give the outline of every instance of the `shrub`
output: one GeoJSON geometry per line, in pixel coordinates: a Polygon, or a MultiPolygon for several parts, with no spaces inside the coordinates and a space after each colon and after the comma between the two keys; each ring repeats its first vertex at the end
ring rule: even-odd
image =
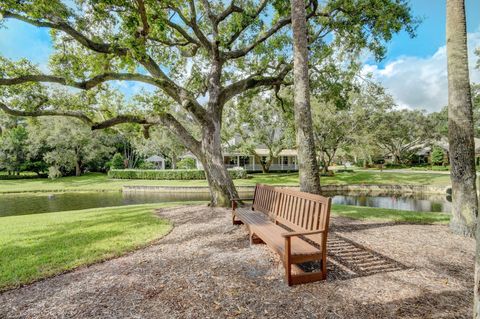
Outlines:
{"type": "Polygon", "coordinates": [[[111,168],[114,169],[121,169],[125,168],[124,160],[123,156],[119,153],[115,153],[111,161],[111,168]]]}
{"type": "Polygon", "coordinates": [[[15,175],[11,174],[13,175],[0,174],[0,180],[9,180],[26,179],[30,179],[45,178],[48,176],[45,174],[33,174],[25,175],[26,174],[15,175]]]}
{"type": "Polygon", "coordinates": [[[339,173],[353,173],[356,172],[352,169],[337,169],[336,172],[339,173]]]}
{"type": "MultiPolygon", "coordinates": [[[[159,180],[202,180],[206,179],[204,170],[198,170],[194,169],[188,170],[183,169],[181,170],[149,170],[127,169],[122,170],[116,169],[111,169],[108,173],[108,177],[116,179],[136,179],[159,180]]],[[[241,169],[231,169],[233,170],[228,170],[230,175],[234,179],[240,179],[247,178],[247,174],[245,170],[241,169]]]]}
{"type": "Polygon", "coordinates": [[[139,162],[138,168],[144,170],[151,170],[155,169],[155,164],[151,162],[141,162],[140,164],[139,162]]]}
{"type": "Polygon", "coordinates": [[[58,167],[56,166],[50,166],[48,170],[48,177],[53,180],[58,178],[62,177],[62,173],[58,167]]]}
{"type": "Polygon", "coordinates": [[[434,147],[431,154],[431,161],[433,165],[443,165],[444,153],[442,149],[438,147],[434,147]]]}
{"type": "Polygon", "coordinates": [[[194,159],[192,158],[185,158],[179,161],[178,161],[176,165],[178,169],[196,169],[196,163],[194,159]]]}

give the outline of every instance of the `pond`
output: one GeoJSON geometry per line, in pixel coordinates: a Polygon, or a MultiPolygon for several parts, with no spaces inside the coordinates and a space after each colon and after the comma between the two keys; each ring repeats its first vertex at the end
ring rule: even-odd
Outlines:
{"type": "MultiPolygon", "coordinates": [[[[33,195],[19,194],[0,195],[0,217],[5,216],[19,215],[83,209],[101,207],[118,206],[150,203],[180,201],[198,201],[203,200],[207,201],[209,198],[209,193],[145,193],[96,192],[92,193],[71,193],[37,194],[33,195]]],[[[328,196],[333,196],[333,203],[338,204],[375,207],[388,208],[404,210],[428,212],[449,212],[451,208],[449,201],[444,196],[420,195],[404,195],[404,196],[380,194],[375,195],[358,193],[338,194],[328,194],[328,196]]],[[[247,193],[241,195],[252,196],[247,193]]]]}
{"type": "Polygon", "coordinates": [[[429,212],[451,212],[451,202],[446,196],[436,195],[414,194],[416,195],[391,195],[383,194],[379,195],[363,194],[350,194],[346,195],[334,194],[332,200],[332,204],[337,204],[359,206],[376,207],[393,209],[410,211],[429,212]]]}

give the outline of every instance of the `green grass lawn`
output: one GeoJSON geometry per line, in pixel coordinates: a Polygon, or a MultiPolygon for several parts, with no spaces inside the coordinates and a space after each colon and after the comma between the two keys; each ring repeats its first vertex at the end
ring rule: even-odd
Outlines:
{"type": "MultiPolygon", "coordinates": [[[[157,217],[153,213],[154,208],[180,205],[180,203],[164,203],[102,208],[72,211],[5,217],[0,218],[0,291],[58,274],[75,268],[122,255],[126,252],[142,247],[168,233],[172,227],[170,223],[157,217]]],[[[333,205],[332,215],[364,220],[375,220],[389,222],[402,222],[428,224],[435,223],[447,223],[450,215],[443,213],[424,213],[354,206],[333,205]]]]}
{"type": "Polygon", "coordinates": [[[154,208],[179,205],[179,203],[165,203],[103,208],[29,215],[4,217],[0,218],[0,291],[79,267],[117,256],[142,246],[167,234],[172,227],[170,223],[155,216],[153,212],[154,208]]]}
{"type": "MultiPolygon", "coordinates": [[[[182,181],[174,180],[113,180],[108,178],[105,174],[94,173],[90,173],[79,177],[64,177],[56,180],[42,179],[12,180],[0,180],[0,193],[23,192],[54,192],[77,191],[120,191],[123,185],[133,186],[137,185],[146,186],[208,186],[205,180],[182,181]]],[[[352,173],[338,173],[332,177],[321,177],[322,184],[400,184],[423,185],[432,185],[445,186],[450,184],[450,179],[448,175],[432,173],[400,173],[369,171],[360,171],[352,173]]],[[[251,186],[257,183],[261,183],[273,185],[298,185],[298,173],[284,174],[273,173],[271,174],[253,174],[252,178],[235,180],[235,184],[239,186],[251,186]]]]}
{"type": "Polygon", "coordinates": [[[370,220],[401,223],[430,224],[447,224],[450,219],[450,214],[437,212],[426,212],[406,211],[390,209],[366,207],[341,205],[332,205],[332,215],[346,217],[361,220],[370,220]]]}

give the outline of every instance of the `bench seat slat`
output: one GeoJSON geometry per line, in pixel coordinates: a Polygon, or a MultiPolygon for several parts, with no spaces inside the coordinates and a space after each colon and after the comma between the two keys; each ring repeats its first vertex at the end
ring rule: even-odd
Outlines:
{"type": "MultiPolygon", "coordinates": [[[[283,256],[285,249],[285,238],[281,235],[289,231],[271,222],[266,215],[250,210],[242,208],[236,212],[237,217],[245,224],[249,227],[250,231],[260,238],[272,249],[283,256]]],[[[317,248],[298,237],[293,237],[291,240],[291,255],[313,255],[320,254],[321,250],[317,248]]]]}

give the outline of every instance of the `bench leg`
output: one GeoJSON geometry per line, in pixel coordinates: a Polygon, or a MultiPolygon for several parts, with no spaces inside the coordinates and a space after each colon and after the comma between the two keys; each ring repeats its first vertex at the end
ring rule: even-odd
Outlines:
{"type": "Polygon", "coordinates": [[[234,225],[238,225],[243,224],[243,222],[239,220],[236,220],[235,217],[236,217],[234,212],[232,212],[232,224],[234,225]]]}
{"type": "Polygon", "coordinates": [[[326,255],[325,253],[322,257],[321,263],[322,273],[322,280],[326,280],[327,276],[327,266],[326,255]]]}
{"type": "Polygon", "coordinates": [[[250,239],[250,245],[256,244],[260,244],[264,243],[262,239],[257,236],[253,233],[250,233],[249,237],[250,239]]]}
{"type": "Polygon", "coordinates": [[[289,287],[292,285],[292,276],[291,269],[292,271],[291,258],[291,241],[290,237],[286,237],[288,238],[285,238],[285,250],[284,261],[285,275],[285,279],[289,287]]]}

